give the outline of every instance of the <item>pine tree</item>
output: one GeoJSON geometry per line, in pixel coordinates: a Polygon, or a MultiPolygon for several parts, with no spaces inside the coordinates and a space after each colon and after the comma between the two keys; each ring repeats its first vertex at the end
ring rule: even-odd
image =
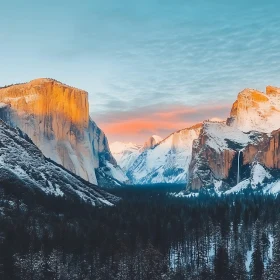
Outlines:
{"type": "Polygon", "coordinates": [[[276,233],[274,237],[273,249],[272,262],[271,266],[269,268],[269,274],[268,279],[271,280],[279,279],[280,277],[280,224],[279,221],[276,227],[276,233]]]}
{"type": "Polygon", "coordinates": [[[252,257],[251,268],[251,276],[253,280],[262,280],[263,275],[264,271],[264,267],[261,248],[260,242],[261,243],[260,237],[260,233],[261,225],[259,221],[257,221],[255,225],[255,231],[253,251],[252,257]]]}
{"type": "Polygon", "coordinates": [[[230,271],[231,271],[231,279],[238,280],[246,280],[248,276],[247,277],[247,273],[245,263],[245,259],[243,255],[239,252],[236,252],[234,255],[234,259],[233,259],[230,271]]]}
{"type": "Polygon", "coordinates": [[[217,253],[214,260],[214,269],[215,279],[218,280],[222,280],[227,279],[227,278],[229,275],[229,262],[228,253],[226,249],[222,246],[220,246],[217,251],[217,253]]]}

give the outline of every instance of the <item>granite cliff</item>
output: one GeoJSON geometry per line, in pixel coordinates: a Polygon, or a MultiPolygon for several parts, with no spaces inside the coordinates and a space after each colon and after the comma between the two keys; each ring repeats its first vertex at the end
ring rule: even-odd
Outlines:
{"type": "Polygon", "coordinates": [[[268,86],[265,93],[251,89],[246,89],[239,93],[237,99],[234,103],[231,110],[230,115],[226,122],[204,122],[201,132],[197,140],[193,142],[192,157],[189,170],[189,178],[187,186],[187,190],[199,190],[203,187],[214,187],[217,192],[228,191],[233,187],[237,186],[236,190],[246,187],[260,185],[265,178],[273,181],[273,174],[280,169],[280,150],[279,146],[280,138],[280,89],[272,86],[268,86]]]}
{"type": "Polygon", "coordinates": [[[46,157],[50,158],[67,169],[83,178],[91,183],[98,184],[97,177],[102,178],[102,184],[106,184],[106,177],[110,178],[108,183],[113,184],[121,184],[128,180],[117,164],[110,151],[107,139],[105,135],[89,116],[88,92],[68,86],[52,79],[37,79],[27,83],[9,86],[0,89],[0,117],[11,126],[17,127],[26,133],[39,148],[46,157]]]}

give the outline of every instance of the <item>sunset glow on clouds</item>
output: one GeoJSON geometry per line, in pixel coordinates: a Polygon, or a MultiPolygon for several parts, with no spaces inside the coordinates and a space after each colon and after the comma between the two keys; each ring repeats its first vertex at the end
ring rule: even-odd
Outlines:
{"type": "Polygon", "coordinates": [[[147,138],[154,134],[158,135],[164,138],[170,134],[178,130],[189,127],[204,120],[213,118],[224,119],[229,116],[230,108],[229,104],[213,106],[208,106],[204,105],[195,107],[187,107],[175,105],[167,106],[160,105],[154,106],[150,106],[146,108],[139,108],[133,111],[120,112],[114,111],[100,115],[93,115],[94,119],[107,136],[109,141],[109,142],[120,141],[132,141],[139,144],[143,144],[147,138]]]}
{"type": "Polygon", "coordinates": [[[280,1],[207,1],[203,0],[191,1],[176,0],[172,1],[145,0],[139,1],[123,0],[119,1],[111,0],[100,1],[94,0],[75,1],[69,0],[30,1],[14,0],[1,2],[0,17],[1,33],[0,60],[5,69],[1,73],[0,86],[32,80],[41,77],[50,77],[72,86],[85,90],[89,93],[89,106],[92,117],[107,134],[110,142],[117,140],[141,143],[152,134],[158,134],[163,137],[175,131],[212,117],[227,118],[232,103],[236,100],[237,94],[245,88],[255,88],[263,91],[267,85],[280,86],[280,19],[279,15],[280,1]]]}

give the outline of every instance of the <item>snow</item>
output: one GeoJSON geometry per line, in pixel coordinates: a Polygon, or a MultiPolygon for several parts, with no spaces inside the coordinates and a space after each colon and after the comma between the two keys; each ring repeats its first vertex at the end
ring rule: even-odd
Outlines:
{"type": "Polygon", "coordinates": [[[250,138],[250,134],[242,132],[242,131],[234,127],[232,127],[225,124],[227,123],[221,122],[213,122],[208,121],[204,122],[204,134],[208,135],[207,136],[207,139],[206,144],[210,147],[211,147],[217,151],[222,151],[229,148],[228,145],[227,139],[243,147],[244,147],[249,144],[248,143],[252,142],[252,139],[250,138]]]}
{"type": "Polygon", "coordinates": [[[193,140],[198,138],[201,127],[194,127],[181,130],[172,134],[163,140],[156,146],[152,149],[148,149],[139,155],[133,164],[128,170],[127,174],[130,180],[135,184],[144,184],[167,183],[186,183],[187,181],[189,165],[191,161],[193,140]]]}
{"type": "Polygon", "coordinates": [[[0,120],[0,137],[1,141],[0,150],[0,177],[3,179],[12,179],[11,182],[22,182],[19,184],[30,188],[39,189],[48,194],[52,194],[56,196],[63,196],[67,193],[67,196],[75,196],[94,205],[109,205],[118,200],[114,196],[104,193],[101,194],[97,187],[81,179],[77,176],[74,176],[66,170],[59,166],[54,164],[45,158],[40,150],[34,145],[28,142],[19,136],[18,131],[11,128],[0,120]]]}
{"type": "Polygon", "coordinates": [[[101,198],[98,198],[101,202],[109,206],[113,206],[115,205],[106,200],[101,198]]]}
{"type": "Polygon", "coordinates": [[[140,149],[142,147],[139,145],[135,144],[131,142],[127,143],[117,141],[110,144],[110,149],[112,153],[113,154],[117,154],[122,153],[122,152],[127,150],[132,151],[136,151],[140,149]]]}
{"type": "Polygon", "coordinates": [[[225,194],[231,194],[239,192],[247,188],[248,188],[248,187],[250,184],[250,179],[245,179],[247,180],[244,180],[239,183],[235,186],[225,192],[225,194]]]}
{"type": "Polygon", "coordinates": [[[173,196],[174,197],[181,198],[185,198],[198,197],[199,195],[199,193],[193,193],[195,192],[187,194],[184,193],[186,192],[182,191],[178,193],[170,193],[169,195],[173,196]]]}
{"type": "Polygon", "coordinates": [[[244,89],[238,96],[238,102],[237,115],[232,125],[240,129],[245,132],[248,132],[253,130],[268,133],[272,132],[274,130],[279,128],[280,118],[280,94],[272,95],[268,95],[264,93],[251,89],[244,89]]]}
{"type": "Polygon", "coordinates": [[[8,105],[8,104],[0,102],[0,109],[3,108],[7,107],[8,105]]]}
{"type": "Polygon", "coordinates": [[[280,180],[276,180],[275,182],[271,183],[264,187],[264,193],[276,195],[276,194],[280,193],[280,180]]]}
{"type": "Polygon", "coordinates": [[[120,167],[116,166],[116,167],[111,164],[110,162],[106,162],[106,166],[110,169],[110,174],[113,178],[122,183],[126,182],[127,180],[128,182],[128,179],[126,175],[125,175],[120,167]]]}
{"type": "Polygon", "coordinates": [[[140,155],[142,146],[130,142],[128,143],[119,142],[115,142],[111,144],[110,145],[110,149],[112,153],[118,164],[123,170],[125,172],[130,168],[138,156],[140,155]]]}
{"type": "Polygon", "coordinates": [[[164,139],[161,139],[163,138],[157,135],[152,135],[152,137],[155,141],[157,145],[159,143],[164,139]]]}
{"type": "Polygon", "coordinates": [[[275,194],[280,192],[280,181],[277,181],[274,185],[270,190],[270,193],[275,194]]]}
{"type": "Polygon", "coordinates": [[[250,270],[250,267],[252,260],[253,249],[252,249],[248,251],[247,250],[246,260],[245,264],[247,272],[251,271],[250,270]]]}
{"type": "Polygon", "coordinates": [[[264,183],[263,182],[265,178],[271,179],[270,178],[272,177],[261,164],[257,163],[254,165],[253,166],[251,172],[251,182],[252,188],[256,188],[258,184],[264,183]]]}
{"type": "Polygon", "coordinates": [[[222,191],[220,190],[222,186],[222,182],[223,184],[222,180],[214,180],[214,189],[217,194],[220,195],[222,194],[222,191]]]}
{"type": "Polygon", "coordinates": [[[268,249],[269,253],[269,255],[268,253],[270,260],[272,260],[273,252],[273,248],[274,238],[272,234],[269,234],[268,238],[269,240],[269,251],[268,249]]]}

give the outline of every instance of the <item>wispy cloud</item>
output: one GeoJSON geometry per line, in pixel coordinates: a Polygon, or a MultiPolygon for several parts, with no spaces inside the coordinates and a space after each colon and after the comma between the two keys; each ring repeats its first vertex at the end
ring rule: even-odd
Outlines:
{"type": "Polygon", "coordinates": [[[203,105],[195,107],[186,107],[176,104],[170,105],[158,104],[151,106],[144,107],[131,111],[113,111],[97,115],[93,114],[94,119],[100,127],[104,130],[108,137],[110,142],[117,141],[134,141],[139,144],[144,142],[148,137],[154,134],[158,134],[163,138],[176,131],[193,125],[207,119],[216,118],[226,119],[229,114],[230,108],[229,104],[214,106],[203,105]]]}
{"type": "MultiPolygon", "coordinates": [[[[149,132],[142,133],[143,137],[152,131],[157,132],[161,124],[161,134],[167,134],[173,129],[179,129],[193,122],[213,116],[211,107],[216,108],[217,104],[231,104],[235,99],[238,92],[245,88],[250,87],[262,90],[269,84],[280,86],[280,19],[279,15],[280,1],[246,1],[242,0],[228,1],[207,1],[203,0],[191,1],[176,0],[172,1],[144,0],[140,1],[118,0],[84,0],[82,4],[76,0],[46,1],[15,0],[2,3],[0,11],[0,35],[2,39],[0,47],[0,60],[5,69],[1,74],[0,85],[31,80],[37,77],[52,77],[89,92],[90,109],[99,124],[109,128],[122,116],[127,116],[119,123],[126,123],[131,120],[142,120],[149,132]],[[198,110],[193,108],[202,108],[206,103],[210,109],[198,110]],[[148,125],[148,120],[155,125],[148,125]]],[[[124,132],[119,137],[127,136],[127,142],[131,136],[124,132]]],[[[109,139],[115,139],[118,135],[112,134],[109,139]]],[[[220,109],[217,114],[225,115],[220,109]]],[[[132,129],[127,125],[128,132],[132,129]]]]}

